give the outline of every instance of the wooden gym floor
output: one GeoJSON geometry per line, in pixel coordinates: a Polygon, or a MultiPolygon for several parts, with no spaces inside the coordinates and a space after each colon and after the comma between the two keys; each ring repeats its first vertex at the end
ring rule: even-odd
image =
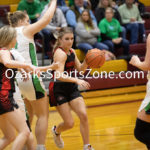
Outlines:
{"type": "MultiPolygon", "coordinates": [[[[134,138],[133,133],[138,107],[140,106],[141,101],[135,101],[133,102],[124,103],[118,104],[106,105],[95,107],[89,107],[87,110],[89,120],[90,128],[90,139],[91,143],[95,149],[96,150],[146,150],[145,146],[139,142],[134,138]]],[[[65,147],[64,150],[82,150],[82,141],[79,130],[79,120],[75,114],[73,113],[75,124],[74,128],[68,131],[63,133],[62,136],[65,143],[65,147]]],[[[53,111],[55,112],[50,112],[49,121],[49,127],[47,135],[46,146],[47,150],[58,150],[54,144],[51,133],[51,127],[56,124],[57,125],[61,120],[61,119],[57,112],[53,111]]],[[[34,118],[34,123],[32,127],[33,129],[35,124],[35,119],[34,118]]],[[[9,147],[4,150],[10,150],[10,145],[9,147]]],[[[2,135],[0,132],[0,137],[2,137],[2,135]]]]}

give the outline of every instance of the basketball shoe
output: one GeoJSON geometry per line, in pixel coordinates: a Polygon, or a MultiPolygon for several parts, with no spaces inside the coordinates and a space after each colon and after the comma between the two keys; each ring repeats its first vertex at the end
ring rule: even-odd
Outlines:
{"type": "Polygon", "coordinates": [[[84,150],[94,150],[94,148],[91,148],[93,147],[89,144],[87,145],[85,145],[83,149],[84,150]]]}
{"type": "Polygon", "coordinates": [[[52,128],[52,132],[53,138],[55,143],[58,148],[63,148],[64,147],[64,143],[61,137],[61,135],[56,133],[56,126],[55,126],[53,127],[52,128]]]}

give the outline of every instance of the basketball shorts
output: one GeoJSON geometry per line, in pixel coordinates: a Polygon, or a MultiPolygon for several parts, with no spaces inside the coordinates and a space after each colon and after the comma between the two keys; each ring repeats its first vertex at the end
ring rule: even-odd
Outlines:
{"type": "Polygon", "coordinates": [[[50,82],[49,87],[49,99],[50,105],[51,107],[60,105],[66,103],[67,103],[79,97],[83,97],[82,96],[79,91],[77,85],[74,83],[59,82],[53,83],[55,82],[50,82]]]}
{"type": "Polygon", "coordinates": [[[147,84],[146,95],[143,101],[142,102],[142,103],[139,109],[139,112],[143,110],[144,109],[147,114],[150,114],[150,80],[148,80],[147,84]]]}
{"type": "Polygon", "coordinates": [[[8,90],[1,90],[0,93],[0,115],[4,114],[8,112],[14,111],[14,109],[18,109],[18,106],[13,97],[13,92],[8,90]]]}
{"type": "Polygon", "coordinates": [[[34,76],[33,75],[29,77],[29,80],[25,81],[23,81],[23,79],[17,75],[17,83],[23,97],[24,98],[28,99],[30,101],[38,100],[39,99],[45,97],[45,89],[44,85],[42,81],[42,79],[38,78],[40,77],[34,76]]]}
{"type": "Polygon", "coordinates": [[[21,95],[21,93],[17,85],[16,81],[14,82],[15,86],[15,92],[13,93],[13,97],[15,101],[18,105],[20,110],[24,112],[25,113],[26,113],[25,109],[25,105],[23,99],[21,95]]]}

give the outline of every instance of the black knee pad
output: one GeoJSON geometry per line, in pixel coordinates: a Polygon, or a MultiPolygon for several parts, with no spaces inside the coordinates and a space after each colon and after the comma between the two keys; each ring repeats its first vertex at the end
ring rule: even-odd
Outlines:
{"type": "Polygon", "coordinates": [[[136,138],[136,139],[145,144],[146,144],[146,145],[149,150],[150,146],[150,123],[144,121],[137,118],[136,123],[136,125],[134,131],[134,135],[136,138]]]}
{"type": "Polygon", "coordinates": [[[31,127],[29,121],[30,120],[26,120],[26,123],[30,131],[31,132],[32,132],[31,127]]]}

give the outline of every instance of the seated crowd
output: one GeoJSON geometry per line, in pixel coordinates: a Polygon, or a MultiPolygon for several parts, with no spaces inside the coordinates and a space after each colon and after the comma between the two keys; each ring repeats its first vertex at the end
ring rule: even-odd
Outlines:
{"type": "MultiPolygon", "coordinates": [[[[75,37],[74,48],[80,49],[86,54],[90,49],[97,48],[101,50],[104,50],[110,54],[115,55],[117,51],[123,49],[122,55],[129,56],[129,44],[135,44],[139,42],[145,42],[146,38],[146,35],[143,18],[145,12],[143,4],[137,0],[69,0],[69,3],[67,5],[65,0],[57,0],[57,7],[53,18],[49,24],[41,31],[44,36],[44,40],[45,58],[48,58],[48,52],[52,51],[52,44],[50,44],[50,40],[55,41],[57,38],[57,32],[63,27],[67,26],[72,27],[75,37]]],[[[31,23],[35,22],[43,16],[45,12],[48,8],[48,4],[50,0],[21,0],[18,6],[18,10],[26,11],[28,13],[31,23]],[[42,5],[38,4],[41,3],[42,5]]]]}

